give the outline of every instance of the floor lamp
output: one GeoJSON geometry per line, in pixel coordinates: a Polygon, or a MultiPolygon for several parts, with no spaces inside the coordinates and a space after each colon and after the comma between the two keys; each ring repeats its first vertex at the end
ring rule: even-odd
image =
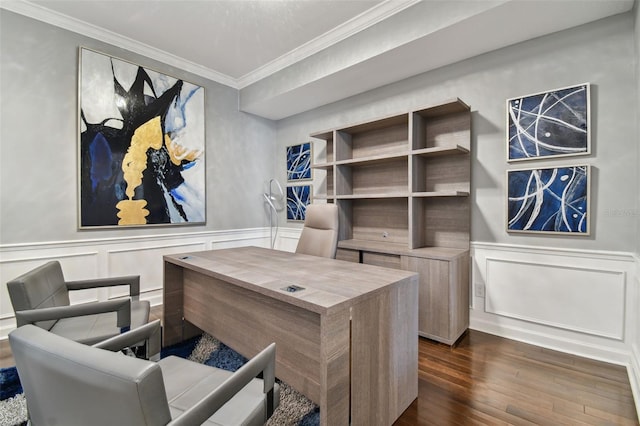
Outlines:
{"type": "Polygon", "coordinates": [[[271,249],[273,249],[275,245],[275,241],[277,237],[278,227],[277,213],[278,211],[274,203],[274,202],[281,201],[284,197],[284,192],[279,182],[275,179],[270,179],[269,184],[269,192],[263,194],[264,199],[265,199],[269,206],[270,232],[270,241],[271,249]],[[276,215],[275,232],[274,231],[273,218],[274,214],[276,215]],[[277,190],[274,194],[273,188],[274,182],[277,190]]]}

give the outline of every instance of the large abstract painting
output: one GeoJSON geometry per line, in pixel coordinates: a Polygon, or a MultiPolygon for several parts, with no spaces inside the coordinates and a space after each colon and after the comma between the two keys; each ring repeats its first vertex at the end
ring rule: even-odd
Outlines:
{"type": "Polygon", "coordinates": [[[514,161],[538,158],[590,154],[590,149],[589,117],[590,113],[590,84],[585,84],[574,86],[507,100],[508,161],[514,161]]]}
{"type": "Polygon", "coordinates": [[[79,74],[79,128],[80,136],[79,157],[80,227],[135,226],[205,223],[205,137],[204,88],[134,64],[81,47],[79,74]]]}
{"type": "Polygon", "coordinates": [[[312,144],[309,142],[301,144],[287,147],[286,151],[287,171],[287,181],[309,180],[312,179],[311,159],[312,157],[312,144]]]}
{"type": "Polygon", "coordinates": [[[588,165],[515,170],[507,170],[508,194],[508,232],[516,232],[567,233],[585,235],[589,235],[589,180],[590,170],[588,165]]]}
{"type": "Polygon", "coordinates": [[[312,191],[312,185],[299,185],[297,186],[287,186],[287,220],[292,221],[304,221],[306,216],[306,206],[311,203],[312,191]]]}

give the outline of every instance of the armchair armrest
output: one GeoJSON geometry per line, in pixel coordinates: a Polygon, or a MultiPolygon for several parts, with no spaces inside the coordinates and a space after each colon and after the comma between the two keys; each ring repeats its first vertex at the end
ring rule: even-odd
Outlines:
{"type": "Polygon", "coordinates": [[[27,324],[32,324],[36,322],[89,315],[110,312],[117,312],[117,327],[129,327],[131,323],[131,303],[129,298],[100,302],[96,302],[73,305],[44,308],[29,310],[24,310],[15,312],[16,321],[18,327],[27,324]]]}
{"type": "Polygon", "coordinates": [[[161,347],[161,323],[159,319],[144,325],[93,345],[93,347],[107,350],[115,352],[136,345],[142,341],[147,341],[145,359],[152,359],[159,358],[161,347]]]}
{"type": "Polygon", "coordinates": [[[197,424],[201,424],[211,416],[261,372],[263,373],[264,391],[267,395],[267,417],[272,415],[274,408],[275,360],[276,350],[276,344],[272,343],[249,361],[239,369],[230,377],[214,390],[197,403],[168,424],[168,426],[187,426],[197,424]]]}
{"type": "Polygon", "coordinates": [[[129,294],[135,301],[139,297],[140,291],[140,276],[123,276],[121,277],[113,277],[93,279],[66,281],[67,289],[71,291],[102,287],[109,287],[114,286],[127,285],[130,287],[129,294]]]}

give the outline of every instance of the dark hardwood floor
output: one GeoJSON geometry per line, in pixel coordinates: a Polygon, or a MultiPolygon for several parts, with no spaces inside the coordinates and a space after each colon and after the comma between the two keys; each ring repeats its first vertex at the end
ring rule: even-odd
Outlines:
{"type": "MultiPolygon", "coordinates": [[[[419,396],[396,422],[394,426],[448,425],[639,425],[626,368],[562,353],[471,330],[461,338],[454,348],[422,338],[419,344],[419,396]]],[[[14,363],[7,339],[0,342],[0,367],[11,367],[14,363]]],[[[162,317],[162,307],[153,307],[151,314],[152,319],[162,317]]]]}
{"type": "Polygon", "coordinates": [[[421,338],[419,345],[419,396],[395,424],[395,426],[422,425],[534,425],[639,425],[626,368],[575,356],[471,330],[453,348],[421,338]]]}

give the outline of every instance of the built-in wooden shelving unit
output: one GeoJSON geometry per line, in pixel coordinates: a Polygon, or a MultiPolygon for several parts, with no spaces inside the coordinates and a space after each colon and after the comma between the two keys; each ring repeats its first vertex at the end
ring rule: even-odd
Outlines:
{"type": "Polygon", "coordinates": [[[469,284],[470,188],[470,108],[458,98],[448,102],[405,113],[312,134],[325,149],[325,158],[312,167],[326,171],[326,192],[315,197],[339,205],[340,225],[338,258],[416,271],[421,274],[420,303],[420,335],[451,344],[468,328],[469,284]]]}

